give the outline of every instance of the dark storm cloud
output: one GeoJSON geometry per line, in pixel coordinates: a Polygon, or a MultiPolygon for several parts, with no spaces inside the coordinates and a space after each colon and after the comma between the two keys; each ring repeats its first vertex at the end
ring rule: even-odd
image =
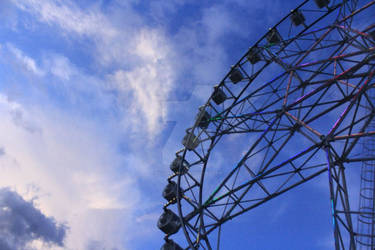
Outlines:
{"type": "Polygon", "coordinates": [[[33,203],[26,201],[18,194],[6,188],[2,188],[0,191],[0,250],[18,250],[25,249],[25,246],[30,242],[37,239],[42,241],[47,244],[55,244],[63,247],[63,242],[66,232],[66,226],[57,224],[55,220],[42,214],[39,210],[35,208],[33,203]]]}

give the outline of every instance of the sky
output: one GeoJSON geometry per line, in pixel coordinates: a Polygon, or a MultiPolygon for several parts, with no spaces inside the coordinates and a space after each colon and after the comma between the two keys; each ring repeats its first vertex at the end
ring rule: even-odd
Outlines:
{"type": "MultiPolygon", "coordinates": [[[[214,85],[222,79],[230,68],[264,32],[297,5],[301,1],[263,0],[226,0],[214,1],[156,0],[152,1],[130,0],[1,0],[0,5],[0,203],[0,245],[2,249],[135,250],[148,249],[159,249],[163,242],[163,233],[155,226],[164,203],[161,193],[170,174],[169,166],[187,128],[193,123],[198,107],[208,99],[214,85]]],[[[229,244],[227,250],[241,246],[245,249],[331,249],[332,237],[328,184],[325,175],[313,185],[297,189],[239,221],[236,225],[240,232],[225,228],[229,244]]]]}

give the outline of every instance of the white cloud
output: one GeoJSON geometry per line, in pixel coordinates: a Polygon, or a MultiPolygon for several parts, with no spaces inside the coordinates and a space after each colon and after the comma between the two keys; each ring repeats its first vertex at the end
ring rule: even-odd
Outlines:
{"type": "Polygon", "coordinates": [[[22,51],[11,44],[8,43],[6,47],[14,56],[17,64],[18,62],[21,67],[22,68],[38,76],[42,76],[44,75],[44,71],[38,66],[34,59],[24,54],[22,51]]]}
{"type": "Polygon", "coordinates": [[[128,115],[124,117],[124,125],[131,124],[131,130],[141,132],[139,128],[146,130],[151,137],[160,132],[161,127],[168,111],[167,108],[166,100],[173,86],[174,81],[173,68],[169,59],[170,52],[167,43],[159,32],[155,30],[143,29],[135,39],[134,51],[132,53],[139,57],[142,62],[136,67],[130,71],[120,70],[116,71],[111,78],[112,85],[110,87],[120,91],[122,93],[123,103],[128,104],[128,115]],[[142,123],[146,123],[145,127],[142,123]]]}
{"type": "Polygon", "coordinates": [[[56,77],[66,81],[69,80],[72,75],[78,73],[75,67],[71,63],[68,58],[64,56],[59,54],[49,53],[39,62],[35,59],[30,56],[12,43],[8,42],[5,46],[0,46],[2,54],[12,59],[10,60],[14,62],[14,65],[17,71],[19,70],[31,73],[36,76],[41,77],[46,76],[47,73],[51,74],[56,77]]]}
{"type": "MultiPolygon", "coordinates": [[[[20,9],[36,16],[40,21],[50,25],[59,27],[62,31],[87,37],[96,43],[96,59],[98,64],[115,65],[112,76],[107,79],[111,82],[98,88],[104,88],[108,85],[111,90],[119,91],[119,105],[124,113],[124,125],[131,124],[131,132],[146,132],[152,138],[159,133],[164,119],[168,111],[165,101],[172,89],[174,78],[169,45],[162,31],[157,29],[143,28],[139,30],[136,26],[129,24],[118,27],[99,11],[94,8],[83,11],[70,1],[64,2],[48,0],[40,1],[26,0],[15,3],[20,9]]],[[[67,58],[62,56],[56,56],[44,63],[50,67],[49,71],[57,77],[67,80],[75,73],[67,58]]]]}
{"type": "Polygon", "coordinates": [[[228,33],[241,33],[241,29],[239,25],[234,25],[234,17],[232,13],[226,9],[226,6],[222,5],[216,5],[204,10],[201,21],[204,26],[204,28],[207,33],[207,37],[210,43],[216,43],[216,40],[228,33]]]}
{"type": "Polygon", "coordinates": [[[184,85],[192,86],[198,84],[208,84],[211,86],[216,85],[225,75],[230,68],[230,64],[234,61],[228,62],[228,55],[225,49],[225,43],[230,42],[234,39],[245,35],[240,25],[236,25],[236,13],[225,4],[219,3],[202,9],[199,18],[192,21],[181,27],[172,39],[174,48],[178,53],[178,64],[175,65],[176,70],[190,76],[184,78],[184,85]],[[233,38],[225,40],[222,38],[231,35],[233,38]]]}
{"type": "Polygon", "coordinates": [[[51,58],[47,59],[44,63],[44,67],[50,69],[51,74],[55,76],[64,80],[70,80],[71,76],[76,73],[76,68],[72,65],[67,57],[60,55],[52,55],[51,58]]]}
{"type": "MultiPolygon", "coordinates": [[[[215,5],[203,10],[200,21],[193,22],[190,26],[180,29],[174,37],[167,38],[161,27],[150,28],[145,25],[141,18],[132,12],[130,4],[122,4],[123,10],[126,14],[132,13],[127,20],[119,19],[115,10],[111,9],[112,19],[102,13],[98,7],[92,6],[85,9],[80,8],[70,1],[65,2],[50,0],[37,1],[33,0],[23,0],[14,3],[22,10],[37,17],[39,21],[60,29],[65,33],[74,34],[91,39],[96,46],[96,64],[111,68],[113,72],[107,80],[109,88],[119,92],[118,106],[123,110],[125,129],[137,134],[147,131],[147,135],[152,138],[160,132],[169,111],[169,106],[166,102],[179,76],[189,74],[189,78],[184,77],[184,86],[197,84],[218,82],[230,68],[226,66],[227,56],[220,41],[223,36],[230,33],[242,34],[240,27],[233,24],[235,19],[235,13],[227,10],[225,5],[215,5]]],[[[61,58],[59,60],[55,60],[51,72],[57,76],[69,80],[71,73],[65,59],[61,58]]],[[[175,12],[181,3],[173,3],[167,4],[152,4],[151,9],[160,9],[154,15],[165,15],[170,12],[175,12]]],[[[201,98],[206,99],[209,93],[205,91],[201,98]]]]}
{"type": "Polygon", "coordinates": [[[134,214],[139,205],[140,192],[137,183],[134,178],[126,173],[120,174],[116,171],[122,161],[116,151],[108,142],[106,137],[101,137],[91,122],[77,118],[67,117],[60,113],[46,109],[42,110],[35,110],[7,100],[2,94],[0,100],[0,113],[3,119],[0,125],[1,145],[4,149],[5,155],[0,157],[0,164],[2,172],[0,179],[3,186],[10,186],[22,194],[39,197],[34,201],[40,210],[48,216],[53,216],[59,221],[66,222],[70,228],[67,236],[66,249],[82,249],[88,241],[94,239],[105,242],[107,246],[118,247],[123,250],[127,239],[123,240],[119,234],[124,235],[132,221],[136,218],[134,214]],[[25,122],[33,121],[42,133],[33,133],[15,124],[11,114],[15,111],[22,112],[25,122]],[[38,188],[30,189],[30,185],[38,188]]]}
{"type": "Polygon", "coordinates": [[[95,5],[91,5],[85,9],[80,9],[74,1],[46,0],[39,1],[33,0],[24,0],[20,1],[13,1],[16,6],[21,10],[35,17],[40,22],[59,29],[59,36],[63,35],[68,41],[73,37],[85,39],[90,39],[96,46],[95,58],[100,65],[105,66],[110,66],[114,63],[123,66],[130,63],[130,61],[135,59],[129,57],[128,44],[132,44],[132,39],[137,32],[140,25],[137,16],[131,11],[126,11],[127,6],[123,6],[122,15],[127,17],[126,22],[121,22],[117,24],[116,19],[118,15],[114,9],[113,12],[112,20],[100,11],[100,8],[95,5]]]}
{"type": "MultiPolygon", "coordinates": [[[[129,149],[135,144],[144,151],[146,146],[140,146],[160,133],[173,105],[165,101],[176,85],[192,86],[197,83],[210,83],[221,80],[227,70],[227,55],[221,40],[228,33],[242,33],[238,26],[233,25],[235,13],[228,12],[223,5],[213,6],[203,11],[201,17],[187,26],[178,30],[174,37],[168,37],[161,26],[150,27],[124,2],[115,4],[104,13],[97,5],[90,5],[84,9],[79,7],[73,1],[45,0],[13,0],[21,12],[36,18],[38,24],[42,23],[52,28],[50,32],[74,44],[75,39],[92,42],[91,53],[95,61],[86,63],[104,74],[100,77],[91,76],[79,69],[68,56],[43,51],[43,56],[39,62],[18,49],[20,59],[30,72],[43,72],[45,86],[62,82],[64,98],[79,99],[74,106],[78,109],[92,105],[93,109],[104,106],[106,111],[119,110],[123,127],[115,126],[106,136],[99,128],[102,124],[94,125],[95,121],[88,121],[81,117],[38,105],[28,108],[17,104],[21,124],[30,124],[39,133],[32,133],[23,126],[15,125],[8,106],[16,105],[3,98],[3,113],[4,121],[0,126],[0,131],[6,131],[4,138],[5,157],[0,157],[8,167],[3,177],[4,185],[12,185],[24,192],[30,190],[30,186],[37,186],[39,191],[30,191],[39,196],[38,203],[43,211],[67,222],[71,228],[68,238],[68,249],[82,249],[91,244],[123,248],[123,242],[129,241],[148,224],[147,233],[157,233],[154,220],[157,214],[135,216],[134,211],[141,207],[151,207],[139,198],[150,195],[141,191],[137,181],[138,177],[150,178],[156,170],[147,164],[150,160],[141,152],[120,156],[110,144],[117,145],[118,137],[126,133],[129,149]],[[116,108],[105,93],[109,90],[116,92],[116,108]],[[94,97],[92,102],[84,103],[87,92],[94,97]],[[136,222],[140,224],[135,232],[131,225],[136,222]],[[120,166],[120,162],[125,162],[130,166],[120,166]],[[115,10],[120,4],[124,9],[115,10]],[[185,81],[177,83],[179,77],[185,81]]],[[[197,99],[201,102],[207,98],[210,90],[199,89],[194,100],[179,110],[176,120],[180,121],[181,133],[188,126],[185,121],[193,121],[197,99]]],[[[160,4],[152,7],[160,9],[157,15],[164,15],[168,12],[175,11],[178,4],[160,4]]],[[[175,140],[170,148],[180,145],[181,137],[175,140]]],[[[148,198],[154,202],[158,197],[148,198]]],[[[165,175],[156,178],[164,179],[165,175]]]]}
{"type": "Polygon", "coordinates": [[[93,36],[98,37],[102,36],[107,37],[112,37],[116,35],[117,31],[109,24],[107,18],[98,12],[89,10],[84,12],[79,9],[73,2],[68,1],[32,0],[24,0],[22,1],[12,1],[16,6],[23,10],[34,14],[43,22],[45,22],[51,25],[58,25],[63,29],[70,32],[74,32],[80,35],[87,36],[93,36]]]}

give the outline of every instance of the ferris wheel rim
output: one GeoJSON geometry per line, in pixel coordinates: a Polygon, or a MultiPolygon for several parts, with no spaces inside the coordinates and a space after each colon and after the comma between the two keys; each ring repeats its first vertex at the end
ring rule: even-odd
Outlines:
{"type": "MultiPolygon", "coordinates": [[[[196,247],[190,238],[189,234],[186,229],[186,226],[184,221],[184,217],[181,206],[181,199],[180,195],[181,195],[179,191],[177,191],[177,203],[178,211],[180,219],[185,236],[189,243],[189,245],[193,250],[195,246],[196,247]]],[[[202,171],[201,179],[200,196],[199,205],[202,206],[202,195],[201,195],[203,183],[204,183],[205,167],[206,169],[207,162],[205,162],[202,171]]],[[[177,182],[178,190],[180,189],[181,179],[181,175],[177,175],[177,182]]],[[[253,48],[259,44],[265,37],[267,33],[263,36],[263,37],[256,42],[249,50],[253,48]]],[[[186,154],[188,151],[187,147],[185,147],[182,152],[182,159],[185,159],[186,154]]],[[[272,28],[277,28],[280,23],[291,15],[291,13],[290,13],[284,17],[281,21],[272,28]]],[[[224,80],[228,78],[231,71],[229,71],[225,77],[224,77],[219,86],[221,86],[224,84],[224,80]]],[[[243,60],[246,56],[248,52],[235,64],[234,68],[235,67],[239,65],[240,65],[241,60],[243,60]]],[[[198,125],[197,121],[192,128],[189,129],[194,132],[198,125]]],[[[297,10],[307,2],[311,1],[309,0],[305,0],[302,4],[298,6],[295,10],[297,10]]],[[[210,154],[210,151],[215,147],[211,147],[213,140],[207,153],[208,158],[210,154]]],[[[316,24],[315,21],[314,23],[300,33],[301,34],[316,24]]],[[[336,8],[332,9],[327,14],[327,15],[331,13],[333,11],[340,7],[341,6],[336,6],[336,8]]],[[[206,103],[205,106],[209,104],[212,98],[212,96],[211,96],[206,103]]],[[[284,50],[287,46],[287,45],[283,47],[284,50]]],[[[203,216],[201,216],[201,220],[203,220],[203,216]]],[[[221,123],[222,124],[224,120],[224,118],[221,123]]],[[[375,1],[372,1],[373,4],[375,1]]],[[[217,130],[218,131],[219,127],[217,130]]]]}

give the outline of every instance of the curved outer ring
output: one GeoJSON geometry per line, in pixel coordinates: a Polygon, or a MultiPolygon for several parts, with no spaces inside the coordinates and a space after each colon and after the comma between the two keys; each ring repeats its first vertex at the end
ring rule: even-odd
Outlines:
{"type": "MultiPolygon", "coordinates": [[[[330,14],[334,11],[341,7],[344,4],[341,2],[336,5],[329,7],[327,12],[321,13],[323,14],[309,25],[306,25],[304,29],[295,36],[293,38],[289,39],[287,43],[281,48],[279,52],[281,52],[291,43],[326,16],[330,14]]],[[[189,233],[187,232],[181,205],[181,195],[179,191],[181,182],[181,175],[178,175],[177,180],[177,185],[178,189],[177,194],[177,202],[178,212],[183,231],[191,249],[195,249],[194,245],[190,238],[189,233]]],[[[285,16],[275,25],[269,30],[275,29],[287,19],[292,15],[292,12],[300,9],[310,1],[313,0],[305,0],[300,5],[285,16]]],[[[238,61],[233,67],[237,68],[244,59],[252,48],[256,47],[262,41],[264,41],[268,33],[267,31],[238,61]]],[[[199,198],[199,203],[202,207],[202,194],[205,172],[207,161],[205,161],[203,166],[200,183],[199,198]]],[[[224,85],[224,82],[229,76],[231,72],[230,70],[224,77],[218,86],[219,87],[224,85]]],[[[257,73],[258,75],[273,61],[268,61],[257,73]]],[[[210,153],[213,148],[213,139],[207,151],[207,159],[210,153]]],[[[192,133],[198,126],[198,121],[196,121],[194,125],[191,129],[192,133]]],[[[182,158],[185,159],[187,148],[185,147],[182,154],[182,158]]],[[[223,119],[217,129],[216,132],[220,129],[225,119],[223,119]]],[[[212,95],[208,100],[204,106],[206,106],[211,102],[212,95]]],[[[200,216],[201,224],[202,225],[204,224],[203,220],[203,216],[200,216]]],[[[230,109],[226,111],[225,116],[226,117],[230,109]]],[[[242,92],[237,96],[239,97],[244,93],[242,92]]],[[[253,81],[256,77],[254,77],[249,81],[253,81]]],[[[201,211],[196,212],[201,214],[201,211]]],[[[343,0],[344,2],[347,0],[343,0]]]]}

